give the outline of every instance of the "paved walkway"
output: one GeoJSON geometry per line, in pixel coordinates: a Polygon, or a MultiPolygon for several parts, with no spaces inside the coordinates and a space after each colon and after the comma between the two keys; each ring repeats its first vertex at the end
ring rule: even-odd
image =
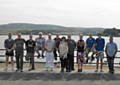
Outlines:
{"type": "Polygon", "coordinates": [[[0,85],[78,85],[76,84],[81,85],[120,85],[120,71],[118,70],[114,73],[116,74],[111,74],[106,71],[108,70],[106,70],[102,73],[99,72],[95,73],[93,68],[93,70],[89,69],[84,69],[82,73],[78,73],[77,70],[73,71],[70,73],[60,73],[60,69],[54,69],[54,71],[46,71],[43,69],[37,69],[33,71],[29,72],[29,71],[26,70],[28,69],[24,69],[24,72],[20,73],[22,72],[12,72],[9,70],[6,72],[3,71],[3,69],[0,69],[0,85]]]}

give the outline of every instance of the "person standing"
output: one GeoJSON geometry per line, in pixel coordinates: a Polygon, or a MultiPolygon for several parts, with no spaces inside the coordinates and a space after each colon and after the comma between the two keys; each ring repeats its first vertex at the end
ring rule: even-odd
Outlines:
{"type": "Polygon", "coordinates": [[[6,71],[8,70],[8,66],[9,56],[11,57],[12,69],[13,72],[14,70],[14,60],[13,62],[14,54],[15,42],[12,38],[12,34],[10,32],[8,35],[8,39],[5,39],[4,44],[5,50],[6,48],[6,54],[5,52],[6,58],[6,68],[3,70],[6,71]]]}
{"type": "Polygon", "coordinates": [[[30,63],[28,71],[35,70],[34,61],[34,49],[36,45],[35,41],[31,38],[33,38],[33,35],[31,33],[29,36],[29,40],[26,41],[26,49],[27,51],[26,60],[29,60],[30,58],[30,63]]]}
{"type": "Polygon", "coordinates": [[[23,61],[24,51],[24,47],[25,39],[21,38],[21,35],[23,34],[19,33],[18,32],[18,37],[19,38],[15,39],[15,48],[16,60],[17,68],[16,72],[21,71],[19,72],[23,72],[23,61]]]}
{"type": "Polygon", "coordinates": [[[98,33],[98,38],[96,40],[96,60],[97,58],[96,64],[96,68],[95,72],[98,72],[99,61],[100,59],[100,70],[101,68],[100,72],[104,72],[103,71],[102,69],[103,65],[104,51],[105,42],[104,38],[102,38],[100,33],[98,33]]]}
{"type": "Polygon", "coordinates": [[[80,33],[79,38],[80,38],[77,43],[77,58],[78,68],[78,72],[82,72],[82,69],[84,61],[84,52],[85,44],[83,39],[83,35],[81,34],[80,33]]]}
{"type": "Polygon", "coordinates": [[[46,40],[45,45],[44,44],[46,51],[46,70],[47,72],[49,67],[51,70],[52,71],[53,71],[54,65],[54,55],[53,51],[54,53],[55,44],[54,40],[52,40],[51,36],[52,38],[52,34],[50,32],[48,35],[48,40],[46,40]]]}
{"type": "Polygon", "coordinates": [[[59,50],[58,50],[61,39],[59,38],[59,34],[57,32],[56,37],[57,38],[54,38],[55,43],[54,56],[56,61],[57,59],[57,50],[59,54],[59,50]]]}
{"type": "Polygon", "coordinates": [[[68,66],[69,70],[68,68],[67,72],[72,72],[70,71],[75,70],[74,67],[74,50],[76,47],[76,42],[72,39],[71,38],[71,34],[68,34],[67,37],[68,37],[67,41],[68,45],[68,53],[67,58],[68,62],[68,66]]]}
{"type": "Polygon", "coordinates": [[[36,38],[35,41],[37,43],[37,47],[36,45],[35,50],[38,54],[38,58],[41,56],[43,57],[41,58],[44,58],[44,53],[45,49],[44,46],[45,42],[45,38],[41,36],[44,34],[41,32],[39,32],[39,37],[36,38]],[[41,54],[40,56],[39,50],[43,51],[42,52],[42,55],[41,54]]]}
{"type": "Polygon", "coordinates": [[[108,63],[109,73],[114,73],[114,61],[118,48],[116,43],[114,42],[113,41],[113,37],[111,35],[109,38],[109,41],[106,45],[105,51],[107,58],[108,63]]]}
{"type": "Polygon", "coordinates": [[[66,41],[66,38],[64,37],[62,37],[59,47],[59,53],[60,51],[59,55],[60,53],[61,66],[61,73],[65,72],[64,71],[64,69],[65,67],[67,72],[67,57],[68,49],[68,45],[66,41]]]}
{"type": "Polygon", "coordinates": [[[93,52],[91,56],[91,61],[95,60],[94,59],[93,55],[95,54],[95,48],[96,42],[94,38],[92,37],[92,33],[89,33],[89,38],[86,39],[86,59],[87,57],[86,62],[87,64],[89,59],[88,54],[91,52],[93,52]]]}

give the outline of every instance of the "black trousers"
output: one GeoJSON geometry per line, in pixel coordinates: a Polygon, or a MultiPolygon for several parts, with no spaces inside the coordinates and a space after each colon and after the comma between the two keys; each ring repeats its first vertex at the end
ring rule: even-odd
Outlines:
{"type": "Polygon", "coordinates": [[[66,59],[60,58],[61,62],[61,69],[62,69],[66,68],[67,70],[67,59],[65,58],[66,59]]]}
{"type": "Polygon", "coordinates": [[[30,63],[32,66],[32,68],[30,69],[35,69],[34,62],[34,53],[30,53],[28,52],[26,56],[29,58],[30,58],[30,63]]]}
{"type": "Polygon", "coordinates": [[[23,52],[16,52],[16,65],[17,69],[23,69],[23,52]]]}
{"type": "Polygon", "coordinates": [[[69,69],[70,71],[74,69],[74,54],[68,54],[67,57],[67,61],[68,65],[67,63],[68,67],[68,71],[69,69]]]}

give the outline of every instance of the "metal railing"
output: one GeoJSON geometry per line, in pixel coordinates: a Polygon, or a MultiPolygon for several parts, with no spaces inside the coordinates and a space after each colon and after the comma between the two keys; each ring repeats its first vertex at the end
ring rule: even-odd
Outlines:
{"type": "MultiPolygon", "coordinates": [[[[2,57],[6,57],[5,54],[3,55],[0,54],[0,59],[2,57]]],[[[104,60],[103,65],[107,65],[107,61],[105,61],[104,60]]],[[[5,49],[0,49],[0,51],[4,51],[5,53],[5,49]]],[[[6,63],[4,61],[0,61],[0,63],[6,63]]],[[[97,64],[92,62],[90,63],[87,64],[97,64]]],[[[44,63],[42,62],[36,62],[35,60],[35,63],[44,63]]],[[[116,64],[120,65],[120,61],[119,63],[113,63],[116,64]]],[[[119,59],[120,59],[120,57],[114,57],[119,59]]],[[[60,63],[60,61],[56,62],[54,63],[60,63]]],[[[37,55],[33,56],[36,57],[37,57],[37,55]]],[[[29,62],[25,62],[23,63],[27,63],[29,62]]],[[[24,51],[26,51],[25,48],[24,51]]],[[[116,51],[119,52],[120,52],[120,51],[116,51]]],[[[76,57],[75,55],[74,57],[76,57]]],[[[106,58],[105,56],[104,58],[106,58]]],[[[77,63],[76,61],[75,63],[77,63]]],[[[75,50],[76,52],[76,49],[75,50]]],[[[25,55],[24,56],[25,58],[25,55]]]]}

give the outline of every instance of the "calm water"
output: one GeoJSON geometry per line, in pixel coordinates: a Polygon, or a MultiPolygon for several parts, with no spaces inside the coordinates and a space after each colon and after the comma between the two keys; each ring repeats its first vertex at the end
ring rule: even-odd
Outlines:
{"type": "MultiPolygon", "coordinates": [[[[0,49],[4,49],[4,40],[8,38],[7,35],[1,35],[0,38],[1,44],[0,45],[0,49]]],[[[120,38],[118,37],[114,37],[114,42],[116,42],[118,46],[118,50],[120,50],[120,45],[119,41],[120,43],[120,38]]],[[[71,37],[73,38],[71,39],[73,39],[77,42],[79,38],[79,36],[75,35],[71,37]]],[[[39,59],[35,58],[35,61],[43,62],[46,60],[44,59],[39,59]]],[[[21,37],[25,39],[25,40],[29,39],[29,36],[28,35],[24,35],[21,37]]],[[[102,37],[105,38],[105,43],[109,42],[109,37],[102,37]]],[[[115,61],[116,63],[120,62],[120,59],[116,58],[115,61]]],[[[34,41],[37,36],[38,38],[38,35],[34,35],[33,37],[34,41]]],[[[13,35],[13,39],[16,39],[17,37],[17,35],[13,35]]],[[[88,36],[83,36],[83,38],[85,41],[87,37],[88,39],[88,36]]],[[[1,55],[5,54],[5,52],[3,51],[1,51],[0,54],[1,55]]],[[[116,56],[119,57],[120,57],[120,53],[118,52],[116,56]]],[[[5,60],[5,58],[0,58],[0,60],[5,60]]],[[[53,35],[52,38],[53,40],[55,37],[55,35],[53,35]]],[[[67,37],[66,35],[61,35],[60,37],[64,36],[67,37]]],[[[47,38],[46,39],[48,38],[47,35],[43,37],[47,38]]],[[[92,37],[97,38],[97,36],[94,36],[92,37]]],[[[102,61],[106,61],[106,59],[105,59],[102,61]]],[[[26,54],[26,53],[25,52],[25,54],[26,54]]],[[[76,54],[76,53],[75,52],[75,54],[76,54]]],[[[35,55],[36,55],[36,54],[35,53],[35,55]]],[[[25,59],[24,58],[24,60],[25,60],[25,59]]],[[[94,62],[95,62],[95,61],[94,60],[94,62]]]]}

